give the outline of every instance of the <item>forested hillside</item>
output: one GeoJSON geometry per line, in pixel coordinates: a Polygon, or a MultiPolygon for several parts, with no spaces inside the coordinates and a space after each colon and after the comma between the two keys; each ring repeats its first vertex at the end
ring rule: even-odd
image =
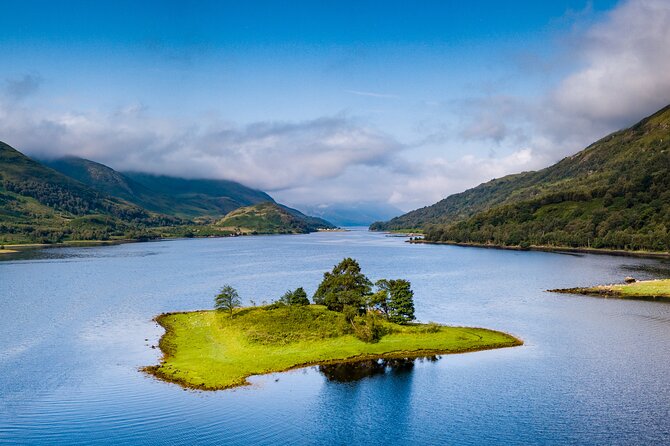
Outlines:
{"type": "Polygon", "coordinates": [[[275,208],[275,212],[262,212],[244,222],[257,224],[246,233],[300,233],[334,227],[322,219],[307,216],[295,210],[279,205],[267,194],[231,181],[219,180],[194,180],[137,173],[123,174],[96,162],[77,158],[66,158],[49,162],[54,168],[49,167],[26,156],[4,143],[0,143],[0,245],[22,243],[55,243],[78,240],[146,239],[151,238],[233,235],[237,232],[217,223],[222,217],[239,208],[249,205],[263,203],[264,209],[275,208]]]}
{"type": "Polygon", "coordinates": [[[0,142],[0,233],[3,243],[19,241],[56,242],[66,239],[104,239],[114,235],[121,235],[133,230],[178,223],[177,219],[151,213],[142,208],[117,198],[99,192],[27,157],[6,144],[0,142]]]}
{"type": "Polygon", "coordinates": [[[76,157],[66,157],[43,162],[50,167],[103,193],[120,198],[154,212],[185,218],[201,217],[205,216],[218,218],[240,207],[274,200],[264,192],[249,188],[233,181],[198,179],[188,179],[134,172],[120,173],[100,163],[76,157]]]}
{"type": "Polygon", "coordinates": [[[414,211],[385,223],[371,225],[372,230],[423,229],[428,241],[445,241],[502,245],[540,245],[665,251],[670,249],[670,105],[630,128],[611,134],[576,154],[540,171],[517,174],[494,180],[459,194],[453,195],[432,206],[414,211]]]}

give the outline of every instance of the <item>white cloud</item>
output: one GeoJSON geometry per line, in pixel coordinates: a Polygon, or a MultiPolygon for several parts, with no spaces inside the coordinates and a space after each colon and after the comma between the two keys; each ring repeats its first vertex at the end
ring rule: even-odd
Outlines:
{"type": "MultiPolygon", "coordinates": [[[[242,125],[216,120],[188,122],[152,115],[152,110],[136,103],[109,113],[90,111],[57,112],[36,106],[36,100],[22,100],[40,90],[41,78],[35,75],[5,81],[0,99],[0,137],[20,150],[36,156],[80,155],[122,170],[137,170],[191,177],[227,178],[270,191],[273,195],[294,205],[378,200],[390,202],[405,210],[428,204],[492,178],[529,169],[537,169],[577,151],[605,134],[630,124],[670,103],[670,6],[667,0],[628,0],[585,29],[580,29],[567,40],[573,43],[560,58],[575,61],[574,69],[534,97],[487,90],[485,96],[459,100],[435,97],[426,102],[434,132],[419,126],[415,134],[420,143],[406,146],[391,135],[393,128],[386,129],[344,113],[299,122],[271,121],[242,125]],[[465,155],[472,145],[479,148],[465,155]],[[485,153],[488,146],[489,157],[473,153],[485,153]],[[450,104],[446,114],[443,105],[450,104]]],[[[350,94],[384,99],[398,96],[382,93],[348,90],[350,94]]],[[[547,71],[560,64],[547,62],[547,71]]]]}
{"type": "Polygon", "coordinates": [[[576,67],[536,99],[506,94],[491,95],[452,102],[452,108],[458,111],[460,118],[460,136],[467,141],[488,141],[495,147],[520,154],[519,147],[528,147],[530,159],[519,159],[519,164],[514,163],[514,156],[494,159],[487,163],[489,169],[471,171],[472,186],[478,181],[484,181],[483,173],[488,170],[511,174],[527,168],[543,167],[576,152],[609,133],[631,125],[670,103],[670,2],[664,0],[631,0],[621,4],[589,28],[569,36],[569,57],[577,61],[576,67]]]}
{"type": "Polygon", "coordinates": [[[142,105],[132,105],[111,113],[51,113],[30,108],[12,107],[11,111],[0,103],[0,133],[6,141],[20,150],[39,157],[54,157],[66,155],[75,155],[98,161],[120,170],[135,170],[191,177],[226,178],[269,191],[290,188],[340,176],[351,166],[384,164],[396,152],[402,149],[402,145],[389,136],[351,117],[343,115],[322,118],[301,122],[263,122],[242,126],[221,122],[210,122],[205,125],[186,124],[170,119],[152,117],[142,105]]]}
{"type": "Polygon", "coordinates": [[[632,0],[624,3],[609,14],[605,20],[588,30],[583,37],[578,55],[583,62],[583,67],[563,80],[550,98],[553,105],[560,111],[578,118],[614,127],[623,126],[640,117],[667,105],[670,100],[670,3],[666,0],[632,0]]]}

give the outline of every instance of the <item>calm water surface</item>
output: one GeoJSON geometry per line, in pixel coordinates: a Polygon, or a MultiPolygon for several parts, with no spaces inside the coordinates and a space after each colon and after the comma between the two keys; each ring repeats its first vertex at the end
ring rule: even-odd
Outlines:
{"type": "Polygon", "coordinates": [[[643,278],[670,277],[670,264],[659,261],[618,257],[506,251],[442,246],[410,245],[400,238],[359,231],[310,235],[181,240],[105,247],[48,249],[5,258],[0,263],[0,443],[35,444],[177,444],[490,444],[670,444],[670,304],[611,300],[545,293],[546,289],[618,281],[628,274],[643,278]],[[216,289],[226,282],[236,287],[247,302],[275,299],[287,289],[302,286],[312,293],[324,271],[347,255],[358,259],[369,278],[406,278],[412,281],[419,321],[482,326],[510,332],[526,341],[523,347],[441,357],[438,361],[426,360],[354,381],[330,379],[316,368],[252,378],[253,386],[218,392],[194,392],[144,376],[137,368],[156,363],[161,353],[154,346],[163,332],[150,319],[159,312],[210,308],[216,289]]]}

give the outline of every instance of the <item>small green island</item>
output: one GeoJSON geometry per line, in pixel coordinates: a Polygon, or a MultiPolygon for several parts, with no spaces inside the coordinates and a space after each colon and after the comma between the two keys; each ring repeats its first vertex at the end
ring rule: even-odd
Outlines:
{"type": "Polygon", "coordinates": [[[587,295],[599,297],[641,300],[663,301],[670,302],[670,279],[639,281],[633,279],[623,284],[602,285],[590,287],[582,287],[563,289],[558,289],[548,290],[551,292],[587,295]]]}
{"type": "Polygon", "coordinates": [[[522,341],[506,333],[482,328],[444,326],[434,323],[414,323],[413,293],[409,282],[403,279],[378,281],[374,284],[362,274],[356,260],[347,258],[326,273],[314,296],[312,305],[302,288],[287,292],[273,303],[243,308],[236,290],[227,284],[215,298],[215,309],[161,314],[155,320],[166,330],[159,343],[163,356],[160,365],[144,367],[143,371],[168,382],[176,383],[186,388],[205,390],[220,390],[248,384],[247,377],[285,371],[301,367],[376,359],[409,358],[475,351],[523,345],[522,341]]]}

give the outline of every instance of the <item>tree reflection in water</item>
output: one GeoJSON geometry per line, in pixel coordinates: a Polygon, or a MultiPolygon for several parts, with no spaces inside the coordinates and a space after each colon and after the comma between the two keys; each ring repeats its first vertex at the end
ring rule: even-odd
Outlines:
{"type": "Polygon", "coordinates": [[[377,359],[338,363],[322,365],[318,366],[318,370],[330,381],[337,382],[350,382],[357,381],[364,378],[387,373],[407,373],[412,371],[416,361],[425,361],[434,362],[441,358],[438,356],[429,356],[425,357],[401,358],[377,359]]]}

